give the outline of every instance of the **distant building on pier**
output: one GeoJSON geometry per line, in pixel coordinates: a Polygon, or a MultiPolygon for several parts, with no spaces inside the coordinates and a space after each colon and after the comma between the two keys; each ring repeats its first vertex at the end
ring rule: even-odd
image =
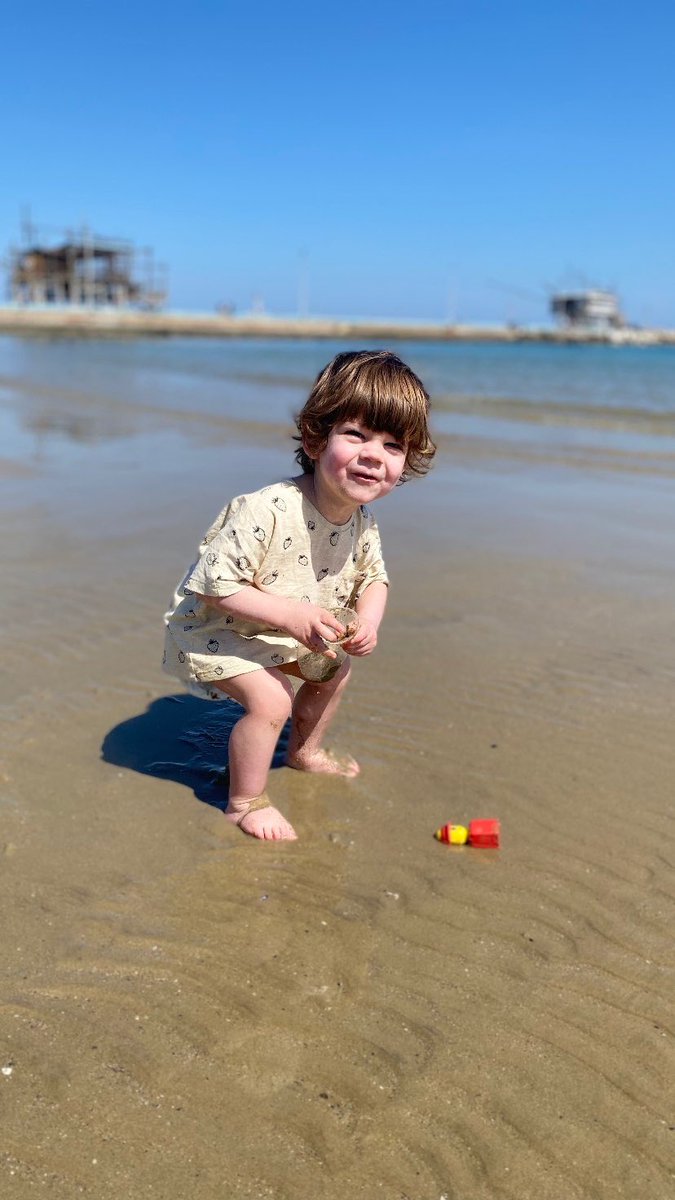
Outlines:
{"type": "Polygon", "coordinates": [[[618,299],[613,292],[599,290],[584,291],[554,294],[550,301],[551,313],[561,325],[571,330],[604,332],[625,327],[625,322],[620,310],[618,299]]]}
{"type": "Polygon", "coordinates": [[[152,250],[137,251],[129,240],[97,238],[85,226],[76,237],[68,230],[52,244],[40,238],[30,219],[23,218],[22,247],[11,247],[9,253],[9,298],[18,305],[67,305],[135,307],[151,310],[161,308],[167,300],[166,269],[155,267],[152,250]]]}

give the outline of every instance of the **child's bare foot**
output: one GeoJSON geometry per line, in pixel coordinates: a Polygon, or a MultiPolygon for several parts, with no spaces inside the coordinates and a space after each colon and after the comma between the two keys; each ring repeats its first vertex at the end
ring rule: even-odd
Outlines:
{"type": "Polygon", "coordinates": [[[225,818],[251,836],[263,840],[296,840],[297,836],[292,826],[275,807],[271,805],[265,793],[259,797],[249,800],[231,800],[224,814],[225,818]]]}
{"type": "Polygon", "coordinates": [[[350,756],[336,757],[328,750],[320,749],[310,752],[304,750],[288,756],[286,765],[294,769],[315,773],[335,774],[350,778],[354,777],[359,774],[360,770],[359,764],[350,756]]]}

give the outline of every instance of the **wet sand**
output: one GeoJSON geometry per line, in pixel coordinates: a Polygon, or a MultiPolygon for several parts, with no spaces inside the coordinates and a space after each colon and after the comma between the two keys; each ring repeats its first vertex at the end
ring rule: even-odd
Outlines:
{"type": "Polygon", "coordinates": [[[278,437],[234,421],[203,425],[177,413],[131,413],[111,431],[109,410],[92,399],[85,419],[72,396],[30,415],[30,397],[9,388],[1,411],[15,433],[0,474],[4,513],[2,850],[2,1176],[7,1196],[107,1197],[441,1200],[670,1200],[675,1190],[673,944],[675,642],[672,635],[674,474],[619,470],[591,457],[563,466],[514,453],[474,454],[469,443],[445,439],[434,475],[397,492],[377,508],[394,587],[379,652],[361,664],[335,726],[333,744],[361,759],[362,776],[348,784],[275,768],[269,788],[300,834],[296,844],[259,845],[224,824],[219,811],[228,711],[184,696],[161,671],[161,612],[201,532],[227,496],[288,473],[290,458],[278,437]],[[441,846],[432,837],[440,823],[499,816],[504,846],[496,852],[441,846]]]}

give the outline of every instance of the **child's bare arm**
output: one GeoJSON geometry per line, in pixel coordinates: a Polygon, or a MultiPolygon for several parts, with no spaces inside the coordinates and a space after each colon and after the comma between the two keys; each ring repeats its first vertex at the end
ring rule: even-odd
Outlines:
{"type": "Polygon", "coordinates": [[[355,607],[359,617],[359,628],[353,637],[343,643],[343,649],[349,654],[355,656],[364,656],[371,653],[376,648],[378,629],[384,615],[387,599],[388,587],[384,582],[376,581],[369,585],[357,601],[355,607]]]}
{"type": "Polygon", "coordinates": [[[253,585],[247,585],[238,592],[226,598],[214,597],[195,593],[210,608],[242,619],[263,622],[271,628],[278,628],[309,648],[319,652],[344,633],[344,628],[328,610],[315,605],[273,595],[253,585]]]}

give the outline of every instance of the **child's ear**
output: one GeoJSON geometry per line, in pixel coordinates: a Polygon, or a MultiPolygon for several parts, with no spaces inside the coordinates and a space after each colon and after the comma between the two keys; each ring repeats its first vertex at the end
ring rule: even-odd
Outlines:
{"type": "Polygon", "coordinates": [[[302,447],[307,457],[313,461],[317,460],[325,445],[312,441],[305,436],[302,440],[302,447]]]}

